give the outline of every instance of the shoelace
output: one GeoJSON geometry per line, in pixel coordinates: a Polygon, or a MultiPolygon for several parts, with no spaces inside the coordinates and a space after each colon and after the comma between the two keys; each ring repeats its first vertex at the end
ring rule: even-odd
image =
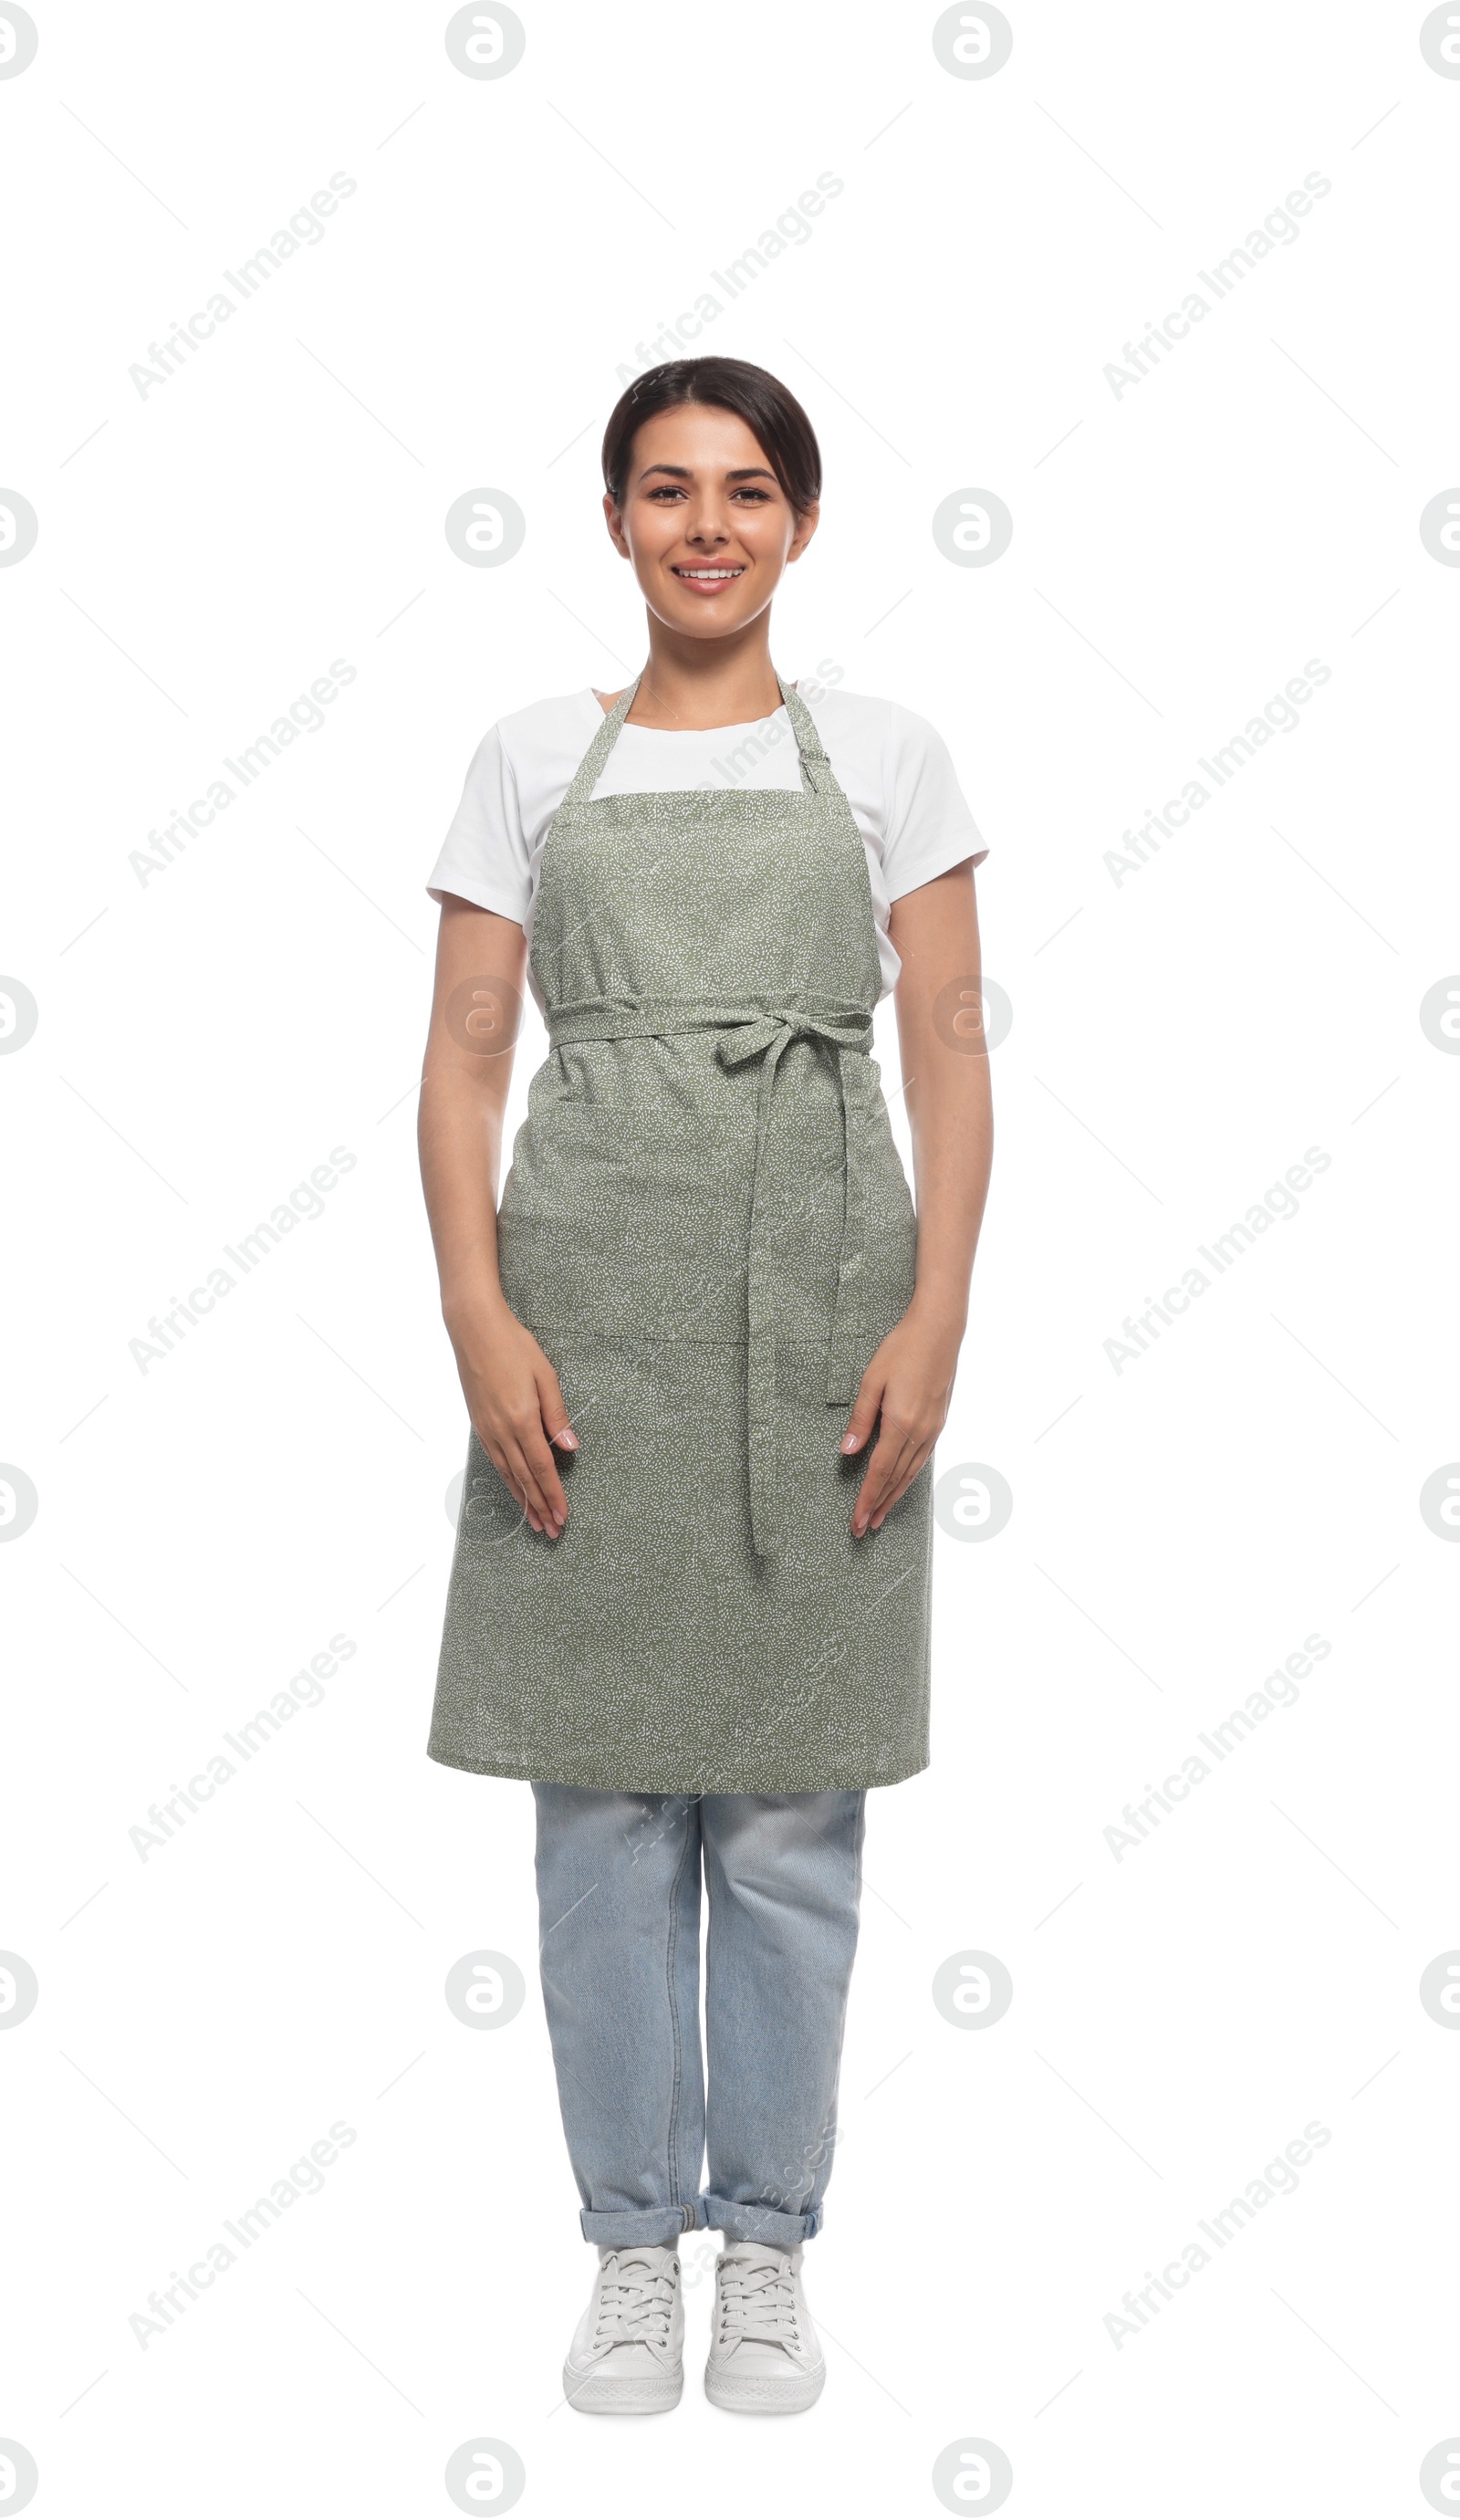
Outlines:
{"type": "Polygon", "coordinates": [[[763,2342],[786,2347],[798,2344],[794,2279],[788,2262],[742,2262],[722,2256],[717,2269],[719,2279],[719,2342],[725,2344],[763,2342]]]}
{"type": "Polygon", "coordinates": [[[677,2270],[672,2261],[655,2270],[651,2261],[635,2252],[614,2253],[604,2261],[600,2270],[596,2346],[633,2342],[664,2342],[669,2332],[677,2270]]]}

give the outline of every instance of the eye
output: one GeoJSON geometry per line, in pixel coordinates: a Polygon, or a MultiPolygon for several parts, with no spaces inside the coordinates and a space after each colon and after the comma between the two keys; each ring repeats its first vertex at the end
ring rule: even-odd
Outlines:
{"type": "Polygon", "coordinates": [[[748,485],[732,493],[735,497],[745,499],[758,504],[770,504],[770,494],[763,488],[748,485]]]}

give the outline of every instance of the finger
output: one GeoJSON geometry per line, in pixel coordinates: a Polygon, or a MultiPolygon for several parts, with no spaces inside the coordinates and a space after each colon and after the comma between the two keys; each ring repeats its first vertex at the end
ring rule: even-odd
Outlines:
{"type": "Polygon", "coordinates": [[[885,1456],[881,1443],[868,1469],[869,1490],[865,1509],[869,1527],[878,1528],[914,1474],[922,1440],[913,1428],[895,1425],[884,1430],[889,1439],[885,1456]],[[876,1489],[870,1489],[874,1468],[876,1472],[876,1489]]]}
{"type": "Polygon", "coordinates": [[[880,1528],[888,1513],[907,1491],[932,1454],[935,1439],[929,1438],[926,1442],[914,1446],[909,1457],[898,1467],[893,1484],[879,1512],[874,1515],[871,1528],[880,1528]]]}
{"type": "Polygon", "coordinates": [[[510,1433],[505,1440],[504,1447],[508,1462],[508,1479],[533,1530],[539,1532],[552,1529],[555,1535],[555,1518],[551,1514],[547,1500],[543,1495],[520,1438],[510,1433]]]}
{"type": "Polygon", "coordinates": [[[874,1376],[870,1367],[862,1381],[839,1448],[845,1455],[860,1451],[871,1434],[880,1408],[883,1385],[881,1375],[874,1376]]]}
{"type": "MultiPolygon", "coordinates": [[[[517,1424],[509,1421],[492,1436],[488,1448],[503,1479],[533,1529],[538,1531],[555,1524],[556,1518],[551,1509],[527,1452],[526,1438],[538,1421],[530,1417],[517,1424]]],[[[536,1428],[541,1446],[541,1427],[536,1428]]]]}
{"type": "Polygon", "coordinates": [[[535,1499],[550,1524],[559,1531],[566,1517],[567,1503],[552,1449],[546,1438],[540,1415],[528,1425],[514,1429],[517,1441],[533,1483],[535,1499]]]}
{"type": "Polygon", "coordinates": [[[904,1438],[901,1430],[890,1429],[885,1420],[868,1463],[854,1508],[852,1526],[855,1535],[862,1536],[869,1526],[872,1514],[880,1503],[890,1476],[903,1450],[904,1438]]]}
{"type": "Polygon", "coordinates": [[[490,1437],[477,1428],[478,1436],[506,1489],[524,1515],[527,1511],[522,1479],[505,1445],[494,1436],[490,1437]]]}
{"type": "Polygon", "coordinates": [[[544,1427],[552,1444],[567,1452],[578,1449],[578,1440],[572,1429],[555,1373],[548,1367],[537,1374],[537,1388],[544,1427]]]}

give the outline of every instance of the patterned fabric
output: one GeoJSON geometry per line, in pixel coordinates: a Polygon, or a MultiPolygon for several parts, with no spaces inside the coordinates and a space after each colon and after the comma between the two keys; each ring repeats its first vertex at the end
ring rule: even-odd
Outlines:
{"type": "Polygon", "coordinates": [[[570,1511],[560,1540],[533,1533],[472,1432],[429,1742],[434,1759],[479,1772],[629,1792],[803,1792],[891,1783],[927,1765],[931,1465],[874,1533],[854,1542],[849,1520],[865,1462],[837,1453],[847,1407],[870,1356],[912,1296],[916,1224],[869,1047],[880,975],[864,850],[803,701],[781,682],[802,757],[803,789],[591,795],[638,683],[605,715],[554,820],[542,867],[530,967],[551,1034],[503,1194],[498,1231],[503,1290],[553,1363],[581,1450],[561,1466],[570,1511]]]}

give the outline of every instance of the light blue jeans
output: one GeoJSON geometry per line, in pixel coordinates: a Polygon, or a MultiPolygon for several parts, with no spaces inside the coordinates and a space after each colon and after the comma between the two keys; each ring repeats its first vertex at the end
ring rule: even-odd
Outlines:
{"type": "Polygon", "coordinates": [[[689,2228],[719,2228],[730,2239],[794,2243],[818,2232],[830,2169],[846,2002],[857,1938],[864,1818],[863,1791],[774,1794],[629,1794],[536,1782],[542,1981],[567,2145],[583,2201],[582,2231],[597,2244],[668,2243],[689,2228]],[[705,1998],[708,2101],[702,2061],[699,2014],[701,1870],[709,1901],[705,1998]]]}

